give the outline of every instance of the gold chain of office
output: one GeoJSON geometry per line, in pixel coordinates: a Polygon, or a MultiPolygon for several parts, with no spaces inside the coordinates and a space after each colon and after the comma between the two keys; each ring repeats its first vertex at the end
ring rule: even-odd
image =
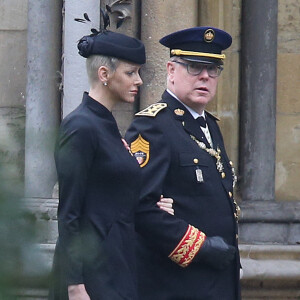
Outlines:
{"type": "MultiPolygon", "coordinates": [[[[204,144],[206,143],[201,142],[198,140],[192,135],[189,136],[197,143],[197,144],[201,149],[206,151],[208,154],[216,159],[216,167],[220,174],[223,179],[225,177],[224,168],[221,158],[221,151],[219,147],[218,146],[216,150],[212,148],[206,148],[208,147],[204,144]]],[[[235,171],[233,167],[231,166],[232,175],[233,179],[233,188],[235,185],[237,180],[237,176],[235,175],[235,171]]]]}
{"type": "MultiPolygon", "coordinates": [[[[212,148],[207,148],[205,144],[206,143],[201,142],[198,140],[192,135],[190,135],[190,136],[198,145],[201,149],[206,151],[209,155],[216,158],[216,167],[223,179],[225,174],[224,171],[224,167],[222,162],[221,159],[221,151],[218,146],[216,150],[212,148]]],[[[234,215],[237,222],[238,222],[239,217],[240,213],[240,208],[235,200],[233,198],[234,207],[235,211],[234,215]]],[[[236,177],[235,172],[233,166],[231,166],[232,173],[233,179],[233,187],[235,186],[237,179],[237,175],[236,177]]]]}
{"type": "Polygon", "coordinates": [[[221,160],[221,151],[218,146],[216,150],[212,148],[207,148],[205,144],[206,143],[201,142],[198,140],[192,135],[189,136],[198,144],[198,145],[201,149],[206,151],[209,155],[216,158],[216,165],[217,169],[221,175],[224,173],[224,168],[223,164],[221,160]]]}

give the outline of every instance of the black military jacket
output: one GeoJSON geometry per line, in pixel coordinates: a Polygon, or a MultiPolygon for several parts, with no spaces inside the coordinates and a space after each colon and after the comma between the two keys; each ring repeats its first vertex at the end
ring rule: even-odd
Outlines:
{"type": "Polygon", "coordinates": [[[55,253],[54,266],[55,284],[52,290],[52,299],[67,299],[67,285],[84,283],[92,300],[106,300],[121,299],[134,300],[138,299],[136,281],[134,213],[137,205],[139,193],[139,180],[140,168],[135,159],[124,146],[115,120],[110,111],[85,93],[81,104],[63,120],[60,128],[55,155],[59,184],[59,200],[58,215],[59,237],[55,253]]]}
{"type": "Polygon", "coordinates": [[[162,100],[137,114],[126,135],[126,139],[140,164],[142,172],[142,187],[140,204],[137,212],[136,223],[136,229],[138,233],[138,260],[139,296],[141,300],[152,299],[172,300],[176,299],[231,300],[240,299],[239,272],[240,267],[237,240],[237,222],[236,218],[237,208],[232,196],[233,190],[233,176],[232,164],[227,157],[222,136],[215,117],[206,112],[207,121],[215,149],[219,149],[220,160],[217,167],[217,155],[208,153],[210,147],[200,127],[187,109],[167,92],[163,93],[162,100]],[[199,230],[209,236],[221,236],[230,244],[236,247],[237,251],[236,259],[231,266],[222,271],[213,269],[204,263],[197,260],[197,252],[201,246],[203,235],[199,234],[199,230]],[[174,199],[175,217],[159,209],[156,204],[161,194],[174,199]]]}

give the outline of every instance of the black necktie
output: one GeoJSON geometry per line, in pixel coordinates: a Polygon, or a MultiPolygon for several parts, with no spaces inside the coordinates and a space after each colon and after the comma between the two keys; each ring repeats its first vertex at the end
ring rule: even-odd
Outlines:
{"type": "Polygon", "coordinates": [[[196,119],[196,120],[200,126],[206,128],[206,121],[204,117],[201,116],[196,119]]]}

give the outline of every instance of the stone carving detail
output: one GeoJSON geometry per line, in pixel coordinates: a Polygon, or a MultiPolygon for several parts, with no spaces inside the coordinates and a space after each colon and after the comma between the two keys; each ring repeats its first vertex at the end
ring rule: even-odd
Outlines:
{"type": "Polygon", "coordinates": [[[112,14],[115,14],[117,19],[116,22],[116,27],[118,28],[121,26],[125,19],[130,18],[131,18],[132,11],[131,8],[132,0],[118,0],[114,1],[108,5],[106,5],[106,10],[112,14]]]}

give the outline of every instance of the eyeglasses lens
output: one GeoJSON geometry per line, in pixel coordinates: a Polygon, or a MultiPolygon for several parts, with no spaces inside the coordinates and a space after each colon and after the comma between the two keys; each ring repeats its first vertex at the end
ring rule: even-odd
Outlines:
{"type": "Polygon", "coordinates": [[[195,76],[201,74],[201,73],[205,68],[207,71],[209,76],[212,77],[218,77],[220,74],[222,70],[221,66],[212,65],[208,65],[197,63],[193,64],[187,64],[187,69],[188,73],[195,76]]]}

